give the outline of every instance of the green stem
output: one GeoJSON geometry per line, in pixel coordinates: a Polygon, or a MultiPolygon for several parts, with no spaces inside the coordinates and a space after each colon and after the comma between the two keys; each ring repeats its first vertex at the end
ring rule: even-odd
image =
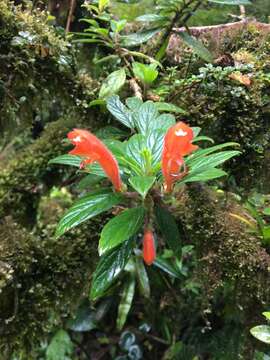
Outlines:
{"type": "Polygon", "coordinates": [[[203,0],[193,1],[195,0],[191,0],[188,2],[183,4],[182,8],[175,12],[175,14],[167,28],[157,44],[157,49],[155,53],[155,55],[157,54],[164,43],[171,34],[173,30],[177,23],[179,27],[182,27],[186,25],[186,23],[189,19],[199,7],[202,4],[203,0]],[[185,12],[194,2],[195,6],[181,19],[181,18],[185,12]]]}

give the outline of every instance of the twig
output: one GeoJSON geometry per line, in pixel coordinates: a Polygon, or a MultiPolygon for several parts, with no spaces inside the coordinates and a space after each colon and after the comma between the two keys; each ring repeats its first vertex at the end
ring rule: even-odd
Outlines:
{"type": "Polygon", "coordinates": [[[142,100],[143,98],[142,90],[139,85],[135,79],[136,78],[132,78],[129,82],[131,88],[134,93],[134,95],[142,100]]]}
{"type": "Polygon", "coordinates": [[[69,12],[66,25],[65,31],[66,33],[70,31],[70,27],[72,20],[73,13],[76,5],[76,0],[70,0],[70,5],[69,12]]]}
{"type": "MultiPolygon", "coordinates": [[[[241,28],[250,24],[254,25],[258,29],[263,31],[268,32],[270,31],[270,24],[263,23],[255,21],[253,20],[255,19],[248,19],[246,18],[239,21],[223,24],[206,26],[190,27],[189,28],[190,34],[197,37],[203,33],[209,32],[213,32],[217,31],[222,32],[228,30],[241,28]]],[[[180,27],[174,28],[172,32],[176,35],[180,32],[184,32],[187,29],[183,26],[180,27]]]]}
{"type": "Polygon", "coordinates": [[[238,6],[240,7],[240,16],[243,18],[245,18],[246,15],[245,6],[243,5],[238,6]]]}

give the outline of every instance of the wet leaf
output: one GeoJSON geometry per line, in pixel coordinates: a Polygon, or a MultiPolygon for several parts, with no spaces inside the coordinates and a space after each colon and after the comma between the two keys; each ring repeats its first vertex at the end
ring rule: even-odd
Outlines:
{"type": "Polygon", "coordinates": [[[179,35],[188,46],[201,58],[207,62],[211,63],[213,60],[212,54],[209,51],[202,43],[202,42],[198,40],[194,37],[185,32],[179,32],[179,35]]]}
{"type": "Polygon", "coordinates": [[[155,214],[157,221],[157,223],[160,229],[164,239],[165,239],[168,244],[168,246],[172,249],[176,256],[180,256],[181,254],[181,237],[175,220],[173,216],[168,210],[163,207],[157,206],[155,209],[155,214]]]}
{"type": "Polygon", "coordinates": [[[158,33],[161,29],[162,28],[158,28],[156,29],[146,30],[141,32],[133,33],[126,35],[121,36],[121,45],[125,47],[131,47],[140,45],[148,41],[158,33]]]}
{"type": "Polygon", "coordinates": [[[115,94],[119,92],[122,87],[125,83],[126,79],[126,74],[124,69],[123,68],[115,71],[108,76],[104,81],[100,89],[99,96],[100,99],[106,99],[106,98],[115,94]]]}
{"type": "Polygon", "coordinates": [[[135,263],[135,264],[137,279],[140,291],[143,297],[150,298],[150,287],[149,278],[143,262],[141,258],[137,257],[136,256],[135,263]]]}
{"type": "Polygon", "coordinates": [[[73,351],[73,344],[67,332],[63,330],[59,330],[54,336],[51,341],[47,348],[46,353],[46,360],[67,360],[72,359],[68,356],[71,356],[73,351]]]}
{"type": "Polygon", "coordinates": [[[106,290],[111,286],[113,282],[117,279],[121,272],[125,267],[132,253],[134,243],[132,238],[131,238],[120,245],[107,252],[102,256],[94,273],[91,287],[90,298],[94,300],[103,295],[106,290]]]}
{"type": "Polygon", "coordinates": [[[134,74],[141,82],[146,84],[150,84],[153,82],[154,82],[158,75],[158,71],[152,66],[137,62],[133,62],[132,65],[133,70],[134,74]]]}
{"type": "Polygon", "coordinates": [[[150,190],[154,183],[156,178],[152,176],[134,176],[130,178],[129,181],[133,188],[134,188],[144,199],[147,194],[149,190],[150,190]]]}
{"type": "Polygon", "coordinates": [[[121,243],[134,235],[139,231],[143,224],[144,216],[145,211],[143,207],[136,207],[129,209],[125,210],[117,216],[110,220],[104,227],[101,233],[101,237],[99,243],[99,253],[102,254],[111,249],[115,247],[121,243]]]}
{"type": "Polygon", "coordinates": [[[132,115],[131,111],[120,101],[119,96],[114,95],[116,96],[112,96],[107,99],[107,108],[110,113],[120,122],[124,125],[130,128],[134,128],[135,126],[133,122],[132,115]]]}
{"type": "Polygon", "coordinates": [[[121,194],[114,193],[109,190],[100,190],[85,196],[75,203],[67,212],[61,219],[56,230],[56,236],[59,237],[60,236],[72,228],[77,226],[83,222],[103,212],[108,210],[120,202],[123,198],[121,194]]]}
{"type": "Polygon", "coordinates": [[[261,325],[253,327],[250,331],[253,336],[259,340],[265,343],[270,344],[270,326],[266,325],[261,325]]]}
{"type": "Polygon", "coordinates": [[[122,291],[120,303],[118,309],[118,314],[116,322],[116,326],[118,331],[122,329],[125,324],[129,311],[130,311],[135,292],[135,280],[133,275],[130,275],[126,280],[122,291]]]}
{"type": "Polygon", "coordinates": [[[164,259],[160,257],[157,257],[153,264],[153,265],[157,267],[171,276],[177,278],[182,279],[182,274],[178,272],[168,259],[164,259]]]}

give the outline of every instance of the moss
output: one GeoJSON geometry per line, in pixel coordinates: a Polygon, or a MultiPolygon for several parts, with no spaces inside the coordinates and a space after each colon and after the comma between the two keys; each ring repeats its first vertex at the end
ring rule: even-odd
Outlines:
{"type": "MultiPolygon", "coordinates": [[[[177,46],[172,40],[172,56],[179,66],[172,68],[170,76],[164,77],[156,90],[165,100],[174,102],[186,111],[185,119],[192,125],[202,127],[204,132],[212,137],[218,143],[228,141],[238,142],[241,146],[242,155],[229,162],[227,169],[233,175],[237,185],[248,191],[254,186],[260,191],[266,193],[270,191],[268,178],[270,173],[268,164],[270,124],[269,120],[270,110],[270,92],[269,71],[270,65],[269,61],[270,47],[269,37],[264,30],[260,31],[257,27],[251,25],[245,30],[228,32],[223,36],[213,33],[213,37],[218,39],[215,50],[216,56],[213,64],[203,65],[201,60],[194,55],[191,57],[185,46],[177,46]],[[250,84],[231,78],[235,72],[250,79],[250,84]]],[[[211,38],[206,40],[202,33],[203,40],[211,42],[211,38]]]]}
{"type": "Polygon", "coordinates": [[[50,182],[52,182],[58,172],[55,168],[48,166],[48,161],[59,154],[64,151],[62,140],[70,128],[66,119],[61,119],[56,122],[49,125],[40,138],[26,148],[12,160],[9,163],[1,172],[0,179],[0,211],[1,217],[12,213],[15,218],[21,217],[28,221],[35,216],[36,203],[41,193],[45,191],[50,182]]]}
{"type": "Polygon", "coordinates": [[[69,43],[59,36],[54,29],[47,24],[47,14],[27,7],[23,9],[6,0],[0,0],[0,71],[0,89],[1,93],[0,128],[5,132],[0,143],[0,148],[4,146],[0,161],[0,216],[2,220],[0,224],[0,316],[1,320],[0,360],[11,359],[11,353],[16,353],[20,359],[38,358],[35,348],[55,326],[60,326],[71,313],[82,295],[88,296],[89,280],[97,258],[96,249],[96,241],[103,222],[100,218],[82,226],[57,240],[53,236],[60,215],[70,202],[70,195],[65,200],[50,196],[50,189],[72,173],[73,169],[59,166],[48,165],[48,161],[57,155],[65,153],[67,149],[62,141],[70,129],[75,126],[95,129],[99,120],[98,114],[93,121],[93,110],[89,111],[86,106],[93,97],[96,84],[87,73],[77,71],[75,57],[69,43]],[[36,124],[41,124],[40,129],[36,129],[36,124]],[[8,142],[12,134],[12,143],[8,142]]]}
{"type": "Polygon", "coordinates": [[[31,127],[35,139],[46,123],[57,120],[60,116],[66,116],[72,113],[78,114],[82,117],[87,117],[89,113],[87,109],[88,103],[92,100],[97,86],[96,82],[82,72],[76,61],[76,52],[69,42],[48,23],[48,13],[26,7],[16,6],[8,0],[0,0],[0,7],[0,92],[0,130],[5,133],[5,138],[0,141],[0,147],[5,145],[10,138],[22,132],[29,134],[31,127]]]}
{"type": "Polygon", "coordinates": [[[249,234],[243,225],[235,218],[230,214],[235,213],[241,216],[245,216],[241,207],[235,205],[232,201],[224,199],[220,201],[214,193],[200,186],[191,186],[188,197],[184,200],[185,205],[184,210],[180,211],[181,218],[192,242],[195,246],[199,263],[198,274],[203,280],[210,298],[216,290],[229,285],[233,289],[235,304],[241,304],[242,308],[254,306],[255,303],[265,304],[268,297],[269,274],[270,264],[270,257],[262,247],[259,239],[253,235],[249,234]]]}
{"type": "Polygon", "coordinates": [[[208,188],[200,185],[193,185],[186,188],[177,198],[177,202],[173,204],[174,214],[178,221],[179,226],[185,235],[182,239],[184,245],[194,245],[195,259],[189,258],[185,260],[183,265],[189,267],[189,276],[178,282],[174,281],[170,282],[158,277],[156,271],[150,271],[151,280],[152,300],[148,305],[147,316],[152,316],[150,320],[156,330],[164,336],[164,328],[168,328],[171,334],[184,343],[194,355],[215,359],[252,359],[256,344],[250,341],[249,330],[254,324],[258,323],[260,313],[267,308],[269,301],[269,286],[270,256],[262,246],[258,237],[249,233],[245,227],[230,213],[235,213],[241,216],[246,216],[242,207],[229,197],[224,198],[208,188]]]}
{"type": "MultiPolygon", "coordinates": [[[[50,226],[41,225],[31,234],[11,218],[5,218],[0,225],[0,245],[1,249],[0,266],[0,300],[1,308],[0,312],[1,324],[0,331],[1,335],[0,346],[0,354],[8,354],[7,359],[13,351],[21,353],[21,359],[35,358],[35,348],[39,347],[41,341],[54,329],[61,326],[65,321],[75,310],[79,300],[83,296],[88,296],[91,275],[97,259],[97,242],[101,228],[104,222],[104,218],[98,218],[72,231],[56,240],[53,235],[54,231],[52,223],[56,224],[57,218],[50,219],[50,226]]],[[[51,209],[57,207],[58,216],[61,203],[54,200],[48,202],[51,209]]]]}

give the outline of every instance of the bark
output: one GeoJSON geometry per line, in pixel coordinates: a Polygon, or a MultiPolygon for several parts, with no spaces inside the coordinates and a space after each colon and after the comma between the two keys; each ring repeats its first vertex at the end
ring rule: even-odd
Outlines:
{"type": "MultiPolygon", "coordinates": [[[[189,28],[191,35],[192,35],[198,38],[210,38],[215,45],[214,48],[218,49],[220,44],[226,35],[229,35],[230,38],[239,31],[243,31],[251,27],[261,32],[264,36],[270,33],[270,24],[262,23],[252,19],[243,19],[243,20],[236,22],[224,24],[210,26],[192,27],[189,28]]],[[[176,53],[180,46],[181,48],[182,40],[178,34],[178,33],[187,31],[185,27],[180,28],[174,28],[174,34],[171,35],[167,49],[167,56],[170,58],[174,58],[175,51],[176,53]]]]}

